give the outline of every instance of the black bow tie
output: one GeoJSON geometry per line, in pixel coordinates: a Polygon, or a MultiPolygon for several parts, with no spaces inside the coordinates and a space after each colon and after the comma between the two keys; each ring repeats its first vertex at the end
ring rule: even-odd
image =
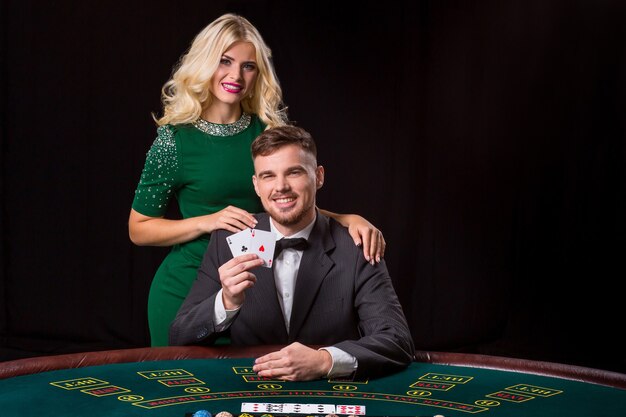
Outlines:
{"type": "Polygon", "coordinates": [[[278,257],[282,250],[288,248],[293,248],[297,250],[304,250],[308,245],[308,241],[304,238],[282,238],[276,242],[274,257],[278,257]]]}

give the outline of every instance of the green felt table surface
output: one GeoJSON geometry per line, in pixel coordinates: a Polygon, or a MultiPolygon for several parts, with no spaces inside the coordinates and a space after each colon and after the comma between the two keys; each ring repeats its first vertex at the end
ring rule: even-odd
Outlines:
{"type": "MultiPolygon", "coordinates": [[[[251,371],[253,359],[192,359],[122,363],[45,372],[0,380],[0,417],[30,416],[47,417],[64,416],[117,416],[182,417],[202,408],[214,414],[220,411],[229,411],[235,416],[241,415],[241,403],[305,404],[357,405],[365,408],[365,414],[371,416],[464,416],[475,415],[501,417],[537,416],[600,417],[626,416],[626,390],[570,380],[523,373],[415,362],[404,371],[387,377],[361,381],[323,380],[308,382],[289,382],[260,378],[251,371]]],[[[301,417],[307,414],[274,412],[269,414],[288,414],[301,417]]]]}

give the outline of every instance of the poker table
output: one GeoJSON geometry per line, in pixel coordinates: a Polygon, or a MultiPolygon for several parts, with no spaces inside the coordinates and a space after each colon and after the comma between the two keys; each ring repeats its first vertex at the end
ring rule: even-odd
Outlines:
{"type": "Polygon", "coordinates": [[[324,415],[331,406],[337,415],[362,414],[370,416],[462,416],[477,415],[489,417],[512,416],[612,416],[626,416],[626,375],[584,367],[482,355],[441,352],[417,352],[416,361],[403,371],[386,377],[358,381],[325,379],[308,382],[289,382],[259,377],[252,371],[253,358],[281,347],[277,346],[238,348],[230,346],[212,347],[190,347],[144,348],[70,354],[0,362],[0,415],[4,417],[25,416],[87,416],[92,417],[105,416],[186,417],[198,410],[207,410],[214,415],[221,411],[228,411],[234,415],[270,416],[287,415],[295,416],[324,415]],[[249,411],[242,413],[244,403],[249,411]]]}

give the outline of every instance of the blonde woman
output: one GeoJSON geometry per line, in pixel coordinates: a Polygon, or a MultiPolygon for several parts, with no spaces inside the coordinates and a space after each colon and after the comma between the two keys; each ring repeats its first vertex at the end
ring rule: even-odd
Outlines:
{"type": "MultiPolygon", "coordinates": [[[[253,168],[249,145],[266,128],[288,124],[280,86],[271,61],[271,52],[254,26],[242,16],[225,14],[211,23],[196,36],[187,53],[183,55],[172,77],[162,88],[163,116],[157,119],[157,137],[148,152],[129,215],[129,232],[132,242],[138,245],[173,247],[157,271],[151,285],[148,303],[148,317],[152,347],[168,345],[168,329],[194,281],[211,233],[217,229],[236,231],[255,227],[256,221],[252,214],[263,210],[252,184],[253,168]],[[173,197],[177,201],[183,219],[165,219],[165,214],[173,197]]],[[[356,245],[363,245],[364,257],[373,264],[384,255],[385,242],[381,232],[361,216],[350,214],[342,215],[323,211],[347,227],[356,245]]]]}

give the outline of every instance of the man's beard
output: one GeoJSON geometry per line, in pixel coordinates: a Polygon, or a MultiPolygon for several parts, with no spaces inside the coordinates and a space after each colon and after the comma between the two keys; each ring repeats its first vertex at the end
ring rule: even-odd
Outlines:
{"type": "Polygon", "coordinates": [[[303,207],[300,209],[295,208],[287,210],[283,212],[273,207],[269,211],[266,207],[266,211],[272,218],[275,221],[279,224],[286,226],[291,226],[297,224],[303,220],[313,206],[313,203],[307,207],[303,207]]]}

